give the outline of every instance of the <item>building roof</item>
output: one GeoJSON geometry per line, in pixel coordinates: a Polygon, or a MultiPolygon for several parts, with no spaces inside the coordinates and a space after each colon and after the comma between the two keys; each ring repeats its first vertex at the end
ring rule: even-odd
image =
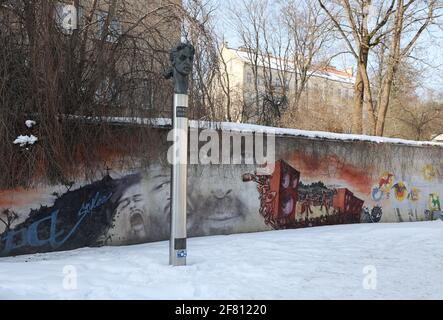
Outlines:
{"type": "MultiPolygon", "coordinates": [[[[352,84],[355,83],[355,77],[350,73],[346,71],[339,70],[332,66],[328,66],[326,67],[322,67],[317,70],[313,71],[313,76],[327,79],[333,81],[348,83],[352,84]]],[[[276,70],[281,69],[286,63],[286,67],[291,73],[296,71],[294,63],[290,61],[286,61],[282,58],[278,57],[270,56],[268,61],[263,61],[262,57],[259,57],[258,65],[262,67],[270,65],[272,69],[276,70]]],[[[234,49],[225,47],[235,53],[238,58],[246,64],[250,64],[249,50],[244,48],[234,49]]]]}

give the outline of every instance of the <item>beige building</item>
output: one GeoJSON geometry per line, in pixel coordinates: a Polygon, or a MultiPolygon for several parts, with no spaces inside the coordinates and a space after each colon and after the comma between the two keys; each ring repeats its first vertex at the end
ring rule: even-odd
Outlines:
{"type": "MultiPolygon", "coordinates": [[[[284,95],[288,106],[292,105],[295,98],[295,94],[299,79],[296,75],[296,69],[293,63],[274,57],[259,58],[257,65],[257,78],[254,73],[252,56],[247,49],[234,49],[224,46],[222,49],[221,62],[220,62],[223,74],[220,88],[230,92],[229,110],[226,110],[226,98],[223,98],[223,92],[219,97],[219,104],[224,105],[223,109],[224,117],[237,122],[257,122],[261,105],[257,106],[257,96],[255,88],[255,79],[257,79],[259,98],[259,104],[263,103],[263,98],[271,93],[275,97],[284,95]]],[[[310,73],[306,89],[301,96],[297,113],[305,118],[313,118],[307,121],[302,121],[298,118],[299,127],[306,129],[329,129],[320,127],[321,122],[333,122],[335,117],[342,117],[344,122],[346,113],[351,114],[354,80],[351,70],[343,71],[329,66],[320,68],[310,73]]],[[[334,131],[348,131],[350,125],[344,124],[342,129],[334,131]]]]}

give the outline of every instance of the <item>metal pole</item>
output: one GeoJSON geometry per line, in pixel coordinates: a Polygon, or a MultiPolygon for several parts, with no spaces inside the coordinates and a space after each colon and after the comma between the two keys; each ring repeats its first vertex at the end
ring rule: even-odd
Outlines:
{"type": "Polygon", "coordinates": [[[171,207],[171,228],[170,251],[170,264],[174,266],[182,266],[186,265],[186,255],[187,257],[186,244],[187,231],[186,228],[186,204],[187,198],[186,194],[187,184],[187,174],[188,122],[187,116],[188,100],[188,95],[174,93],[173,121],[173,125],[175,136],[172,168],[171,207]]]}

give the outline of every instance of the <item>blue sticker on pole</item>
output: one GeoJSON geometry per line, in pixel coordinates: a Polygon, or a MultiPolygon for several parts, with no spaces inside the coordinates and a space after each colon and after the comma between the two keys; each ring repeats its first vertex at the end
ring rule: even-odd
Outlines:
{"type": "Polygon", "coordinates": [[[177,251],[177,257],[179,258],[183,258],[187,257],[187,253],[186,250],[181,250],[177,251]]]}

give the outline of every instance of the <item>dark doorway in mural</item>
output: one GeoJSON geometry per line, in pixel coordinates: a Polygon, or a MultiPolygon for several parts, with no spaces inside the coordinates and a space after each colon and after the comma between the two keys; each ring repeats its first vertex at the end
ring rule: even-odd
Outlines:
{"type": "Polygon", "coordinates": [[[69,250],[87,246],[96,246],[102,244],[98,241],[108,230],[112,225],[116,209],[125,190],[142,179],[136,174],[119,179],[113,179],[108,175],[101,180],[85,186],[73,191],[69,191],[57,198],[51,207],[43,206],[38,209],[32,210],[25,221],[11,229],[7,228],[1,236],[0,249],[0,256],[27,254],[43,252],[69,250]]]}
{"type": "MultiPolygon", "coordinates": [[[[360,223],[363,209],[364,201],[355,196],[352,191],[345,188],[332,188],[328,187],[321,181],[309,184],[303,184],[300,180],[300,173],[288,163],[283,160],[278,160],[275,165],[275,169],[272,175],[244,174],[243,181],[247,182],[252,181],[256,182],[259,193],[260,205],[260,214],[265,218],[265,223],[276,229],[296,228],[339,224],[360,223]]],[[[379,221],[382,213],[378,210],[373,210],[371,218],[379,221]]]]}

